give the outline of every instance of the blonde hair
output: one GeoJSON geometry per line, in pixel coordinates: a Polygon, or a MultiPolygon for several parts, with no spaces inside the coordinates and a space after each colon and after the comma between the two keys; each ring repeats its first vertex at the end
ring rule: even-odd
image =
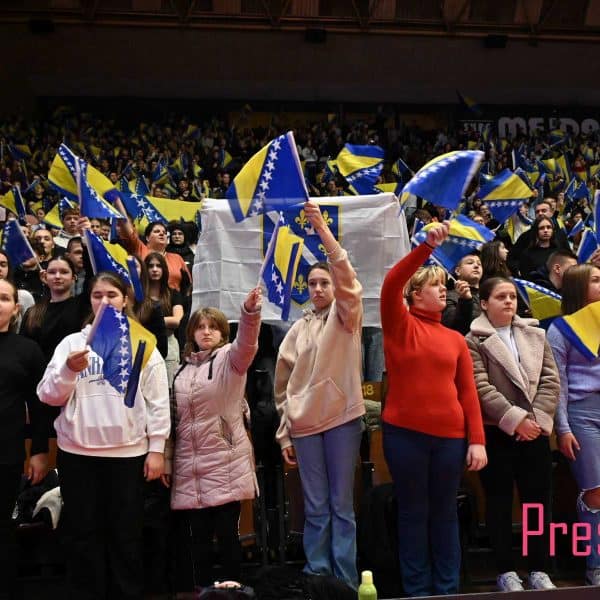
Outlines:
{"type": "Polygon", "coordinates": [[[404,289],[404,295],[409,305],[413,305],[413,299],[412,294],[416,291],[420,291],[425,285],[438,282],[446,283],[446,272],[442,267],[435,265],[433,266],[426,266],[420,267],[410,279],[404,289]]]}

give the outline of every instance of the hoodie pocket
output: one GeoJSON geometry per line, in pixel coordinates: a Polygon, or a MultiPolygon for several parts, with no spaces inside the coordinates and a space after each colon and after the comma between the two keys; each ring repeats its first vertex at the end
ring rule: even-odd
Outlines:
{"type": "Polygon", "coordinates": [[[346,405],[346,396],[330,377],[299,393],[290,397],[288,403],[288,419],[293,429],[301,430],[318,426],[328,423],[338,417],[344,412],[346,405]]]}

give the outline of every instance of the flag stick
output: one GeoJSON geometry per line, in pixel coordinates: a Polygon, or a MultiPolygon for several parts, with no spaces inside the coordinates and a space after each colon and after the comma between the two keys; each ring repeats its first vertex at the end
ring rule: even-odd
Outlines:
{"type": "Polygon", "coordinates": [[[262,279],[263,277],[267,262],[269,261],[274,251],[275,242],[281,222],[283,217],[281,211],[274,229],[272,234],[259,272],[257,285],[255,286],[257,287],[261,286],[262,279]]]}
{"type": "Polygon", "coordinates": [[[96,313],[92,324],[86,340],[86,346],[90,346],[92,343],[100,323],[105,310],[109,303],[104,297],[96,313]]]}

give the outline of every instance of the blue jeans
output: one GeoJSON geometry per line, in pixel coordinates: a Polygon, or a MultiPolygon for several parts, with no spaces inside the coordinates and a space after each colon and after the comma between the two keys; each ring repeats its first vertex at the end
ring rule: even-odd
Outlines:
{"type": "Polygon", "coordinates": [[[580,444],[581,449],[577,452],[575,461],[570,463],[572,472],[581,492],[577,502],[577,508],[580,522],[589,523],[591,527],[590,555],[586,557],[587,569],[600,569],[600,554],[598,550],[600,543],[600,509],[590,509],[583,500],[583,494],[588,490],[600,487],[600,394],[596,393],[577,401],[568,403],[568,421],[572,432],[580,444]]]}
{"type": "Polygon", "coordinates": [[[383,423],[383,445],[385,458],[393,478],[398,504],[398,536],[399,558],[403,587],[406,594],[412,596],[445,595],[458,593],[460,564],[461,559],[456,497],[464,465],[467,443],[465,439],[439,437],[383,423]]]}
{"type": "Polygon", "coordinates": [[[362,428],[362,419],[358,418],[319,434],[293,438],[303,490],[305,518],[303,544],[307,561],[304,571],[311,574],[332,575],[354,588],[358,587],[358,576],[356,564],[356,528],[353,503],[354,476],[360,444],[362,428]]]}
{"type": "Polygon", "coordinates": [[[365,327],[362,328],[362,355],[363,377],[365,381],[382,381],[383,377],[384,365],[383,340],[382,329],[378,327],[365,327]]]}

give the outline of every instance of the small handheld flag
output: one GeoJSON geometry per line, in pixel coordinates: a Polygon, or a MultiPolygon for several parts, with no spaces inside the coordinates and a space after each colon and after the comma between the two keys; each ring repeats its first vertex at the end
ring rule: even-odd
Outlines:
{"type": "Polygon", "coordinates": [[[419,196],[436,205],[443,206],[451,210],[455,209],[461,200],[469,183],[476,172],[485,154],[477,149],[473,151],[455,151],[438,156],[423,166],[409,182],[403,188],[401,198],[403,205],[410,195],[419,196]]]}
{"type": "Polygon", "coordinates": [[[2,240],[2,249],[7,255],[11,263],[15,267],[33,258],[38,258],[25,236],[19,224],[16,220],[8,220],[4,226],[2,240]]]}
{"type": "Polygon", "coordinates": [[[566,315],[555,320],[554,324],[576,349],[586,358],[591,361],[599,357],[600,335],[600,302],[593,302],[578,311],[570,315],[566,315]]]}
{"type": "Polygon", "coordinates": [[[279,210],[305,202],[309,197],[294,138],[291,131],[274,139],[251,158],[237,175],[226,193],[234,219],[239,222],[246,218],[272,210],[279,210]]]}
{"type": "Polygon", "coordinates": [[[281,214],[268,246],[261,270],[261,275],[266,287],[268,300],[280,308],[282,320],[287,321],[289,317],[292,289],[295,281],[297,269],[301,256],[304,243],[303,238],[293,233],[288,225],[283,224],[283,217],[281,214]]]}

